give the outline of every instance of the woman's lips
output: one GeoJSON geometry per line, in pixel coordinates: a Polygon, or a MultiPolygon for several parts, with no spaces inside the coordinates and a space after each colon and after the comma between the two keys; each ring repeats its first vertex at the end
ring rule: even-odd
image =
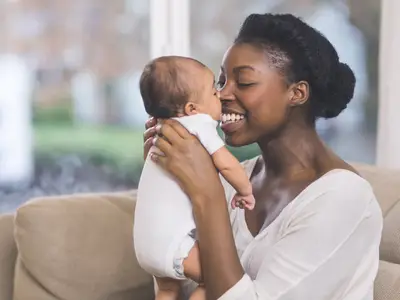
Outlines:
{"type": "Polygon", "coordinates": [[[220,128],[221,126],[222,131],[227,134],[232,133],[238,129],[244,124],[245,120],[245,118],[242,119],[233,121],[222,122],[220,128]]]}

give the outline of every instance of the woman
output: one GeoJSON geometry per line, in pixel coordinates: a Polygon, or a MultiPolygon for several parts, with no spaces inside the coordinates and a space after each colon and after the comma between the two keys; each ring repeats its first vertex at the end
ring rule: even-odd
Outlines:
{"type": "Polygon", "coordinates": [[[208,154],[196,139],[177,123],[170,120],[155,128],[155,120],[148,120],[145,136],[145,153],[153,143],[164,152],[164,156],[151,154],[152,159],[175,176],[192,201],[199,243],[203,274],[208,299],[317,300],[373,300],[373,283],[377,272],[382,224],[381,212],[370,185],[349,165],[332,152],[319,138],[314,127],[317,118],[333,118],[343,111],[353,96],[355,78],[351,69],[339,61],[337,53],[329,41],[318,32],[292,15],[253,14],[246,19],[234,43],[224,56],[218,82],[221,92],[223,129],[227,144],[238,147],[257,142],[262,154],[258,157],[243,164],[252,182],[256,205],[254,211],[230,210],[227,205],[235,191],[225,183],[222,184],[208,154]],[[152,139],[157,131],[159,138],[152,139]],[[244,119],[234,117],[240,114],[244,119]]]}

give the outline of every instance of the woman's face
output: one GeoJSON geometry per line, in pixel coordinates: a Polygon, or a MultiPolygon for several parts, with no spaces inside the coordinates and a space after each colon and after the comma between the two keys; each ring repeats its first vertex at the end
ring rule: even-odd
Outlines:
{"type": "Polygon", "coordinates": [[[259,141],[264,137],[269,136],[278,130],[286,123],[288,112],[290,95],[285,79],[278,71],[271,66],[268,60],[268,53],[250,44],[235,44],[227,51],[224,56],[218,81],[218,86],[221,92],[222,112],[221,119],[222,123],[221,127],[225,134],[226,143],[232,146],[241,146],[250,144],[259,141]]]}

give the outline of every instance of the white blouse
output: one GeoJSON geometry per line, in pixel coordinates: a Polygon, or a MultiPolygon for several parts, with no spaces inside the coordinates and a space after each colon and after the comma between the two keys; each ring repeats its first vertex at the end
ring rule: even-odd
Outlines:
{"type": "MultiPolygon", "coordinates": [[[[262,229],[256,237],[252,236],[245,221],[244,210],[235,209],[229,212],[237,251],[246,274],[218,300],[369,300],[373,300],[373,285],[379,265],[379,248],[383,222],[382,213],[369,182],[349,170],[337,169],[329,172],[312,183],[284,208],[278,217],[268,226],[262,229]]],[[[250,176],[257,160],[257,158],[242,163],[250,176]]],[[[223,182],[228,202],[236,193],[224,180],[223,182]]]]}

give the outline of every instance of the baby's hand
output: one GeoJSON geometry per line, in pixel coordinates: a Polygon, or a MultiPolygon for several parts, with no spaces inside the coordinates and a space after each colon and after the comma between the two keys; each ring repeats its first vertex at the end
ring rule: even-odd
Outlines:
{"type": "Polygon", "coordinates": [[[255,199],[253,195],[254,194],[245,195],[245,196],[238,194],[236,194],[233,198],[231,204],[232,209],[234,209],[237,207],[241,208],[242,209],[244,208],[249,210],[253,210],[255,206],[255,199]]]}

